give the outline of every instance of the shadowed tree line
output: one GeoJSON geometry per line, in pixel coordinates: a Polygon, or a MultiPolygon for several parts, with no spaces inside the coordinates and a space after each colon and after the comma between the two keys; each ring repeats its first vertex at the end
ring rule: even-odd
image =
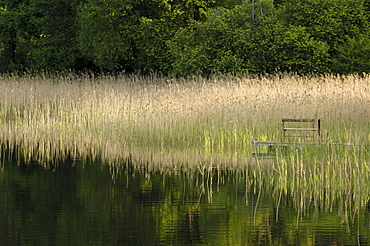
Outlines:
{"type": "Polygon", "coordinates": [[[145,73],[156,72],[186,76],[196,74],[208,75],[214,73],[246,73],[253,74],[284,72],[313,73],[370,73],[370,1],[366,0],[202,0],[63,0],[0,0],[0,73],[22,71],[81,71],[92,70],[104,72],[120,71],[145,73]]]}

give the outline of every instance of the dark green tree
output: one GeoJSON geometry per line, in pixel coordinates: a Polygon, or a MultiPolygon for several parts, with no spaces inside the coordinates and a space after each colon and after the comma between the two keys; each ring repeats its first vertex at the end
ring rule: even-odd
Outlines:
{"type": "Polygon", "coordinates": [[[127,71],[161,71],[168,72],[171,68],[169,57],[169,53],[166,43],[175,33],[179,28],[187,26],[193,20],[204,20],[206,12],[210,8],[220,4],[231,5],[233,1],[220,1],[188,0],[176,0],[169,2],[164,0],[128,1],[123,2],[119,0],[88,0],[79,7],[79,24],[80,28],[78,41],[80,49],[83,53],[99,67],[107,71],[123,69],[127,71]]]}
{"type": "Polygon", "coordinates": [[[34,34],[32,27],[32,25],[28,22],[32,15],[32,11],[29,7],[29,0],[20,0],[16,1],[10,0],[0,0],[0,72],[10,72],[17,69],[21,68],[19,64],[22,57],[22,47],[29,45],[29,40],[34,34]]]}
{"type": "Polygon", "coordinates": [[[90,0],[80,6],[79,11],[79,24],[78,45],[83,54],[93,61],[97,66],[103,69],[110,70],[118,69],[121,66],[126,66],[124,64],[133,60],[133,48],[132,46],[135,27],[133,7],[134,1],[125,1],[124,5],[122,1],[116,0],[90,0]]]}
{"type": "Polygon", "coordinates": [[[347,38],[345,42],[337,47],[337,53],[336,58],[334,61],[334,66],[335,72],[344,73],[370,73],[370,35],[361,34],[357,37],[351,38],[347,36],[347,38]]]}
{"type": "Polygon", "coordinates": [[[277,19],[271,8],[266,14],[252,15],[252,5],[251,3],[237,6],[231,10],[223,9],[216,9],[209,12],[205,22],[196,22],[178,32],[169,44],[173,59],[174,73],[182,75],[190,75],[196,73],[207,75],[216,72],[228,73],[233,72],[266,73],[273,73],[278,70],[307,73],[316,71],[325,72],[329,61],[328,52],[328,46],[325,42],[313,39],[304,27],[286,25],[277,19]]]}
{"type": "Polygon", "coordinates": [[[169,2],[161,1],[156,1],[154,5],[151,1],[145,1],[145,4],[141,4],[136,7],[139,11],[139,25],[137,26],[134,44],[135,44],[134,62],[132,66],[134,70],[145,71],[161,71],[166,73],[171,72],[170,54],[166,42],[173,37],[180,28],[188,26],[193,21],[204,21],[206,17],[206,13],[216,6],[233,7],[239,3],[243,2],[243,0],[215,0],[211,1],[197,0],[177,0],[169,2]],[[149,4],[151,11],[147,11],[149,4]]]}
{"type": "MultiPolygon", "coordinates": [[[[285,0],[285,3],[280,12],[279,18],[286,25],[300,26],[304,27],[311,37],[315,40],[324,42],[329,45],[329,52],[332,62],[329,67],[329,71],[343,73],[354,72],[359,70],[354,68],[359,61],[355,62],[353,58],[358,55],[357,52],[366,52],[368,49],[364,43],[365,37],[369,35],[369,18],[368,1],[360,0],[294,0],[285,0]],[[359,40],[356,51],[352,45],[359,40]],[[352,64],[353,66],[343,66],[345,63],[352,64]]],[[[362,72],[370,70],[365,68],[364,61],[360,67],[362,72]]]]}
{"type": "Polygon", "coordinates": [[[61,70],[72,69],[76,67],[78,59],[81,55],[79,54],[76,41],[77,25],[77,7],[80,1],[81,0],[55,0],[51,1],[45,0],[30,0],[34,18],[32,20],[37,36],[32,42],[32,46],[28,54],[30,61],[29,61],[32,69],[41,70],[61,70]]]}
{"type": "Polygon", "coordinates": [[[9,72],[22,69],[41,70],[59,70],[72,69],[77,66],[76,61],[79,56],[75,38],[77,29],[76,8],[81,0],[69,0],[65,1],[59,0],[48,1],[44,0],[26,0],[12,1],[2,0],[0,3],[0,40],[1,51],[0,58],[2,64],[0,72],[9,72]]]}
{"type": "Polygon", "coordinates": [[[328,43],[332,52],[335,51],[336,47],[346,41],[347,37],[354,37],[360,33],[364,32],[368,32],[369,26],[369,17],[368,12],[365,7],[365,1],[361,0],[308,0],[285,0],[284,8],[279,9],[281,10],[279,17],[286,25],[303,26],[312,37],[318,40],[328,43]]]}
{"type": "Polygon", "coordinates": [[[214,72],[221,72],[225,73],[232,72],[240,72],[246,69],[248,65],[243,58],[246,47],[244,46],[245,42],[241,41],[240,38],[244,39],[251,36],[251,30],[254,26],[254,21],[256,22],[260,20],[252,20],[251,12],[252,12],[251,4],[239,5],[232,9],[218,8],[208,11],[206,22],[193,22],[188,26],[180,30],[168,44],[173,60],[173,69],[174,73],[182,75],[189,75],[197,73],[208,75],[214,72]],[[244,43],[239,46],[240,42],[244,43]]]}

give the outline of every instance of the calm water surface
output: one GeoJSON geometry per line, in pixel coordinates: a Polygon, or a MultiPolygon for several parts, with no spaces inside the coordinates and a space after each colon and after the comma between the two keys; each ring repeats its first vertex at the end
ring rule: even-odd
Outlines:
{"type": "Polygon", "coordinates": [[[321,211],[317,208],[308,208],[303,211],[296,210],[290,194],[273,195],[259,184],[248,182],[243,174],[227,173],[207,175],[183,173],[172,174],[166,173],[147,173],[130,170],[122,170],[115,174],[105,165],[98,163],[90,164],[79,162],[74,163],[66,162],[55,168],[46,169],[37,165],[19,165],[5,161],[0,172],[0,245],[368,245],[370,241],[370,218],[367,206],[352,211],[337,204],[329,211],[321,211]]]}

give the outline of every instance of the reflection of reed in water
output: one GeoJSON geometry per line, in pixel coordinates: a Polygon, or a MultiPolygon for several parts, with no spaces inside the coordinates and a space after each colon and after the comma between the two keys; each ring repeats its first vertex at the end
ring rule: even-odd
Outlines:
{"type": "MultiPolygon", "coordinates": [[[[281,220],[286,221],[289,217],[289,223],[294,222],[290,225],[295,231],[299,228],[303,228],[307,231],[307,226],[311,228],[324,228],[325,225],[321,225],[323,218],[327,217],[326,226],[331,229],[333,225],[347,227],[354,227],[360,230],[360,226],[355,224],[360,222],[365,223],[360,216],[368,207],[368,195],[363,195],[357,196],[357,191],[350,189],[341,191],[329,192],[324,190],[320,191],[302,187],[294,189],[287,189],[278,183],[271,182],[271,180],[263,180],[251,175],[251,170],[243,172],[239,171],[233,172],[215,170],[205,175],[200,173],[191,175],[192,177],[187,180],[189,185],[196,184],[186,191],[199,192],[199,204],[201,204],[206,198],[208,202],[215,203],[214,207],[221,213],[223,209],[228,210],[227,206],[223,208],[227,202],[222,198],[231,199],[224,197],[225,193],[237,200],[244,196],[245,200],[244,205],[247,207],[249,212],[233,219],[240,221],[238,223],[244,224],[243,220],[250,220],[251,225],[258,226],[269,227],[269,223],[274,224],[279,224],[281,220]],[[197,176],[197,182],[193,182],[197,176]],[[208,186],[208,190],[203,189],[208,186]]],[[[187,174],[181,173],[181,175],[187,176],[187,174]]],[[[367,186],[366,192],[370,191],[367,186]]]]}
{"type": "MultiPolygon", "coordinates": [[[[94,77],[69,75],[65,77],[2,77],[0,85],[0,120],[1,140],[7,150],[8,155],[20,160],[36,162],[46,166],[58,159],[101,159],[113,167],[114,173],[119,173],[120,168],[128,163],[135,170],[169,172],[187,171],[204,173],[217,170],[244,171],[248,173],[248,178],[264,185],[273,185],[277,190],[294,195],[297,208],[303,210],[311,204],[322,209],[329,209],[342,196],[352,197],[356,204],[364,205],[367,200],[369,173],[368,159],[370,100],[368,90],[370,81],[368,76],[339,76],[305,77],[284,75],[252,78],[233,76],[214,77],[209,79],[197,77],[186,80],[164,79],[154,75],[150,77],[94,77]],[[359,144],[361,148],[351,148],[324,144],[319,147],[307,148],[284,155],[277,153],[275,160],[254,160],[251,156],[254,150],[250,143],[253,139],[276,141],[281,138],[281,118],[321,118],[324,135],[328,135],[327,142],[359,144]]],[[[207,191],[211,202],[212,191],[207,191]]]]}

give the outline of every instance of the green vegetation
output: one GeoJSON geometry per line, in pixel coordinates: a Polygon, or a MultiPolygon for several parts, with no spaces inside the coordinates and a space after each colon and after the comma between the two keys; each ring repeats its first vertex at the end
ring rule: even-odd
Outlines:
{"type": "Polygon", "coordinates": [[[338,73],[345,74],[370,72],[369,53],[370,46],[369,37],[370,4],[368,0],[286,0],[282,1],[262,0],[257,1],[225,0],[204,1],[200,0],[177,0],[173,1],[159,0],[135,1],[101,0],[54,0],[50,1],[38,0],[0,0],[0,73],[17,72],[63,71],[67,70],[80,71],[93,70],[99,72],[138,72],[146,74],[157,72],[168,75],[185,76],[236,73],[261,74],[266,73],[295,72],[303,74],[320,73],[338,73]]]}
{"type": "Polygon", "coordinates": [[[185,80],[176,80],[153,75],[149,77],[101,77],[68,75],[64,77],[2,77],[0,86],[1,110],[1,135],[6,154],[20,161],[37,162],[47,167],[55,160],[70,158],[92,159],[103,160],[116,170],[129,163],[134,169],[144,171],[171,172],[184,171],[205,173],[213,170],[220,171],[224,170],[247,172],[250,179],[296,195],[297,207],[312,203],[319,204],[321,208],[329,209],[333,202],[344,194],[356,198],[362,205],[368,200],[369,188],[369,110],[370,98],[368,94],[369,76],[335,76],[331,75],[316,77],[289,76],[249,77],[223,76],[209,78],[195,77],[185,80]],[[251,140],[281,140],[281,118],[321,118],[324,137],[319,145],[285,151],[277,150],[275,160],[256,160],[251,157],[252,153],[262,151],[251,145],[251,140]],[[340,143],[351,144],[346,147],[340,143]]]}

